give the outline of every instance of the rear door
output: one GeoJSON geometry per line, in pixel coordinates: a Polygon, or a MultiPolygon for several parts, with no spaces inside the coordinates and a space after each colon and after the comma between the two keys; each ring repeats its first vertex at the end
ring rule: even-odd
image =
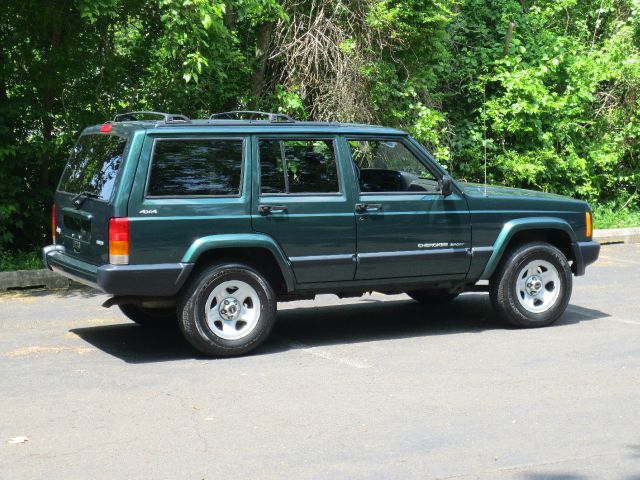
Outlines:
{"type": "Polygon", "coordinates": [[[253,137],[254,176],[252,210],[252,224],[255,231],[267,234],[276,240],[291,262],[298,283],[307,283],[352,280],[355,272],[355,255],[356,243],[352,191],[345,183],[345,162],[338,162],[338,136],[331,135],[266,135],[253,137]]]}
{"type": "Polygon", "coordinates": [[[100,133],[96,132],[82,135],[74,147],[61,177],[55,199],[57,236],[56,242],[63,245],[67,254],[93,264],[108,263],[108,223],[112,210],[111,202],[117,188],[124,159],[130,154],[129,137],[124,133],[100,133]]]}

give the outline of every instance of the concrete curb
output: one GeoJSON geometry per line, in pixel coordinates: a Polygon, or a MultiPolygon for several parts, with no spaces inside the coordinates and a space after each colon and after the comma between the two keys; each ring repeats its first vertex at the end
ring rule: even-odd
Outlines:
{"type": "Polygon", "coordinates": [[[66,278],[52,271],[44,269],[38,270],[20,270],[16,271],[0,272],[0,291],[4,291],[16,289],[38,288],[57,289],[64,289],[69,287],[70,281],[66,278]]]}
{"type": "Polygon", "coordinates": [[[621,228],[619,229],[610,229],[594,230],[593,235],[593,239],[603,244],[618,243],[640,243],[640,228],[621,228]]]}

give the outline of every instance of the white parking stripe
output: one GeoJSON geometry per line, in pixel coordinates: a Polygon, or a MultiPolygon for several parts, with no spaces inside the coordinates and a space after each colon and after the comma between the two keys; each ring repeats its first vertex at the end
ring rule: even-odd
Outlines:
{"type": "Polygon", "coordinates": [[[308,345],[290,340],[283,337],[278,337],[281,342],[290,347],[323,359],[328,360],[352,367],[352,368],[361,369],[370,368],[370,365],[348,358],[333,354],[327,350],[317,347],[312,347],[308,345]]]}

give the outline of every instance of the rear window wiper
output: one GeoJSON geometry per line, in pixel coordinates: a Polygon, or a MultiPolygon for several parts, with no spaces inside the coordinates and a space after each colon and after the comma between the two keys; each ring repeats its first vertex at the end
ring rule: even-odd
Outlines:
{"type": "Polygon", "coordinates": [[[82,191],[72,197],[71,201],[76,208],[80,208],[80,207],[86,198],[99,198],[100,196],[94,192],[86,191],[82,191]]]}

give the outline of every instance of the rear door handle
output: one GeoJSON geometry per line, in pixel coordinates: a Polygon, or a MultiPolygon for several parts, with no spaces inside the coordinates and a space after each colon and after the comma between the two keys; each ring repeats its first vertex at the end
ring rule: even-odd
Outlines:
{"type": "Polygon", "coordinates": [[[268,215],[274,213],[284,213],[288,211],[288,207],[284,205],[260,205],[258,208],[259,213],[263,215],[268,215]]]}
{"type": "Polygon", "coordinates": [[[384,209],[383,208],[382,204],[366,204],[360,203],[355,205],[355,209],[357,213],[379,212],[380,212],[384,209]]]}

